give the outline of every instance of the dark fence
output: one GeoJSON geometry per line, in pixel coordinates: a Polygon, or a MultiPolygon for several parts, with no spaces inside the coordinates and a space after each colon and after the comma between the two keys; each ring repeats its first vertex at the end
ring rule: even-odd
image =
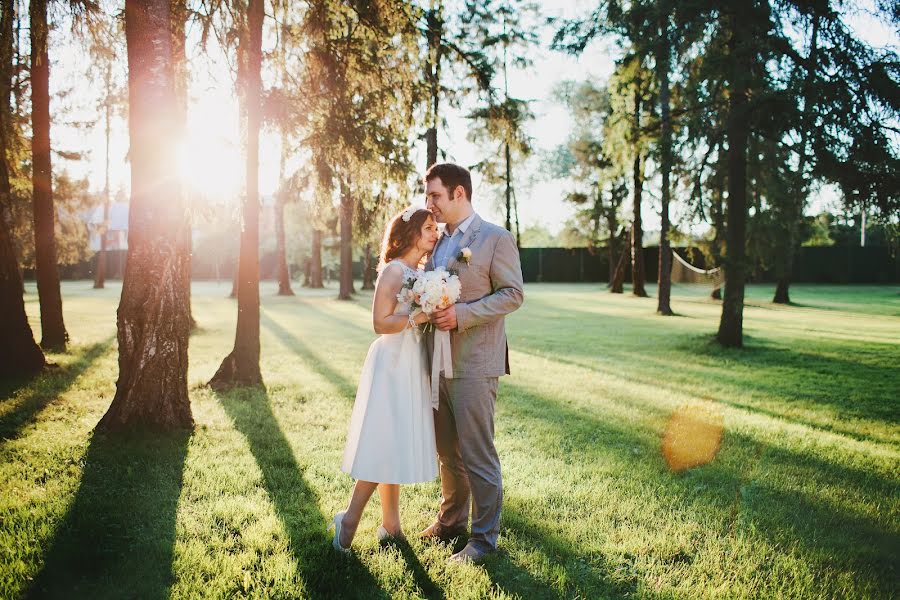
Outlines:
{"type": "MultiPolygon", "coordinates": [[[[878,283],[883,284],[900,283],[900,264],[892,248],[883,246],[865,247],[832,246],[828,247],[801,247],[796,257],[792,281],[799,283],[878,283]]],[[[524,279],[528,282],[607,282],[609,275],[608,255],[605,248],[522,248],[520,252],[524,279]]],[[[60,265],[60,274],[63,279],[84,279],[93,277],[96,261],[96,255],[91,260],[72,265],[60,265]]],[[[192,277],[196,279],[232,279],[235,264],[224,265],[216,272],[211,266],[194,263],[192,277]]],[[[657,282],[659,247],[646,247],[644,251],[646,281],[657,282]]],[[[110,279],[121,279],[124,269],[126,251],[109,252],[107,275],[110,279]]],[[[260,256],[260,274],[263,279],[273,279],[276,275],[276,258],[274,252],[266,252],[260,256]]],[[[707,268],[702,254],[695,249],[678,248],[680,255],[697,268],[707,268]]],[[[750,282],[774,282],[774,270],[761,268],[751,274],[750,282]]],[[[362,276],[362,262],[355,262],[354,273],[358,279],[362,276]]],[[[303,269],[293,264],[290,271],[298,278],[303,269]]],[[[631,280],[630,259],[626,265],[626,282],[631,280]]],[[[33,271],[25,270],[26,279],[33,279],[33,271]]]]}
{"type": "MultiPolygon", "coordinates": [[[[838,284],[859,283],[900,283],[900,263],[890,247],[832,247],[801,247],[796,257],[792,281],[799,283],[834,283],[838,284]]],[[[606,248],[591,249],[583,248],[522,248],[521,253],[523,276],[526,282],[607,282],[609,278],[609,262],[606,248]]],[[[657,282],[659,247],[646,247],[644,251],[646,281],[657,282]]],[[[694,249],[677,248],[677,252],[691,264],[702,269],[707,268],[702,254],[694,249]]],[[[753,282],[772,282],[776,279],[772,268],[760,268],[751,273],[749,280],[753,282]]],[[[626,265],[626,281],[631,281],[631,265],[629,260],[626,265]]]]}

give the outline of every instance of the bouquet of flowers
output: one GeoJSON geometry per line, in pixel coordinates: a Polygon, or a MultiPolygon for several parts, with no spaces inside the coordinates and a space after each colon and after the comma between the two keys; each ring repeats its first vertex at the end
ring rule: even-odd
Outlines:
{"type": "MultiPolygon", "coordinates": [[[[446,309],[457,302],[461,294],[461,284],[458,276],[451,273],[441,266],[432,271],[418,271],[415,277],[407,278],[396,297],[401,306],[410,312],[411,318],[421,312],[430,315],[437,310],[446,309]]],[[[431,402],[434,409],[438,409],[438,386],[439,376],[442,371],[448,379],[453,377],[451,354],[450,337],[448,332],[439,330],[435,332],[431,374],[431,402]]],[[[426,330],[434,325],[429,323],[424,326],[426,330]]]]}
{"type": "Polygon", "coordinates": [[[397,296],[398,303],[414,316],[420,312],[430,315],[437,310],[445,309],[454,304],[459,299],[461,292],[461,286],[459,278],[442,267],[438,268],[432,271],[419,270],[415,278],[410,277],[406,280],[397,296]]]}

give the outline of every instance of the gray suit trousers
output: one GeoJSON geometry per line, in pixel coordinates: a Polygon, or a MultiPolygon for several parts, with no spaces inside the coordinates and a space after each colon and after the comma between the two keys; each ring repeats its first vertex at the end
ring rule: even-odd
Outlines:
{"type": "Polygon", "coordinates": [[[442,499],[437,521],[443,529],[466,529],[471,508],[472,519],[470,541],[485,551],[495,550],[499,533],[503,491],[499,458],[494,443],[494,417],[498,378],[459,378],[447,379],[441,376],[439,391],[439,407],[435,415],[435,431],[441,471],[442,499]]]}

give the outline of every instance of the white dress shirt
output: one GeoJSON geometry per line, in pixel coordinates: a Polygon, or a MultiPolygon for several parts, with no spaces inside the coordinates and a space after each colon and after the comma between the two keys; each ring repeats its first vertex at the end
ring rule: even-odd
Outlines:
{"type": "Polygon", "coordinates": [[[468,228],[476,215],[474,211],[456,227],[452,235],[447,235],[446,229],[437,244],[434,253],[434,266],[447,268],[450,261],[460,250],[459,245],[468,228]]]}

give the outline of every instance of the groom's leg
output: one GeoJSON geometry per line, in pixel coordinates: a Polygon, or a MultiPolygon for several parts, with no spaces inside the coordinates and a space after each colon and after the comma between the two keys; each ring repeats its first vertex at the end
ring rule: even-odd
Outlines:
{"type": "Polygon", "coordinates": [[[473,501],[470,543],[475,543],[481,551],[495,551],[499,533],[501,508],[503,495],[500,462],[494,443],[494,414],[498,382],[497,378],[453,379],[451,391],[459,445],[471,487],[473,501]]]}
{"type": "Polygon", "coordinates": [[[467,530],[469,513],[470,491],[468,476],[461,457],[456,422],[450,398],[450,386],[448,380],[441,376],[439,390],[439,408],[435,415],[435,429],[437,450],[439,455],[442,496],[442,500],[438,517],[438,522],[442,529],[449,531],[460,529],[467,530]]]}

